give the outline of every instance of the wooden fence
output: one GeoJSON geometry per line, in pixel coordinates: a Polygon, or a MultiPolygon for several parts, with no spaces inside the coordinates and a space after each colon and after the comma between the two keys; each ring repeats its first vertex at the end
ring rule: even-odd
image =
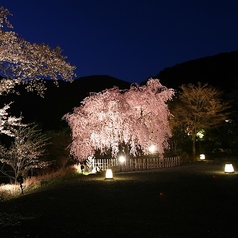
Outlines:
{"type": "Polygon", "coordinates": [[[160,168],[165,168],[172,167],[180,165],[180,157],[163,157],[165,158],[158,157],[154,157],[152,158],[132,158],[126,159],[126,161],[122,163],[120,163],[118,159],[103,159],[105,158],[99,159],[93,159],[93,162],[92,167],[95,167],[100,170],[105,170],[109,168],[113,169],[113,171],[129,171],[146,170],[160,168]]]}

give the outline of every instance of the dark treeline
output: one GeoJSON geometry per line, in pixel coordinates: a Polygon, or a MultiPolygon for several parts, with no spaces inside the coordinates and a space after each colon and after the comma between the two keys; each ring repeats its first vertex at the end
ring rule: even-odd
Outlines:
{"type": "Polygon", "coordinates": [[[73,83],[59,81],[59,84],[58,88],[52,81],[46,81],[46,85],[47,89],[43,98],[36,94],[36,92],[27,92],[23,86],[17,87],[15,88],[21,93],[18,95],[14,94],[10,94],[1,97],[1,105],[8,103],[12,101],[14,102],[11,106],[9,111],[12,115],[19,116],[21,113],[24,118],[24,122],[28,123],[35,122],[40,125],[43,130],[58,130],[66,126],[66,122],[61,120],[62,116],[67,113],[73,111],[73,107],[78,107],[83,99],[88,96],[90,92],[99,92],[107,88],[112,88],[113,86],[117,86],[120,88],[125,89],[130,87],[130,84],[126,82],[109,76],[103,75],[98,75],[94,76],[89,76],[76,79],[73,83]]]}

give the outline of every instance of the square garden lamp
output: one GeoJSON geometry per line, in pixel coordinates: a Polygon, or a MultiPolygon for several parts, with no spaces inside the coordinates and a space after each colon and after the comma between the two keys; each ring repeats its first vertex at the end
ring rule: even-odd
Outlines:
{"type": "Polygon", "coordinates": [[[234,168],[232,164],[225,164],[225,167],[224,172],[227,173],[233,173],[234,172],[234,168]]]}
{"type": "Polygon", "coordinates": [[[112,169],[106,169],[106,172],[105,179],[113,179],[113,174],[112,169]]]}
{"type": "Polygon", "coordinates": [[[200,160],[205,160],[205,154],[200,154],[200,160]]]}

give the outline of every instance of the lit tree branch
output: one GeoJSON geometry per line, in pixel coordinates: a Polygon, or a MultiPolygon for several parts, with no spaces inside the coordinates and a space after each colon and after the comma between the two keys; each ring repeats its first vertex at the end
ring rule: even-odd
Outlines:
{"type": "MultiPolygon", "coordinates": [[[[46,89],[44,81],[46,79],[54,80],[56,84],[59,79],[71,82],[76,75],[74,74],[75,67],[66,62],[66,57],[61,54],[62,50],[58,47],[52,49],[47,45],[43,43],[39,44],[34,43],[32,44],[21,37],[16,33],[9,29],[13,28],[7,17],[12,15],[8,10],[1,6],[0,7],[0,96],[10,93],[10,92],[17,93],[14,89],[17,84],[24,84],[27,90],[30,91],[36,90],[39,95],[43,96],[46,89]]],[[[7,110],[10,106],[10,103],[1,109],[0,110],[0,133],[11,135],[9,127],[15,123],[18,123],[21,118],[9,117],[7,110]]]]}
{"type": "MultiPolygon", "coordinates": [[[[56,83],[58,79],[60,79],[68,81],[72,81],[75,76],[74,69],[75,71],[75,66],[71,66],[68,62],[65,61],[66,57],[62,55],[62,51],[60,47],[56,47],[55,49],[52,49],[47,45],[43,43],[39,44],[34,43],[32,44],[21,37],[16,33],[12,31],[4,31],[4,25],[6,28],[13,27],[8,20],[8,15],[11,15],[10,12],[2,7],[0,7],[0,74],[4,77],[12,80],[16,80],[18,84],[19,83],[27,83],[27,90],[36,90],[42,95],[45,89],[44,84],[40,81],[43,79],[53,79],[56,83]]],[[[0,86],[0,94],[6,87],[6,83],[4,88],[0,86]]]]}
{"type": "Polygon", "coordinates": [[[155,143],[158,152],[162,154],[168,146],[167,140],[171,133],[168,121],[169,111],[166,102],[171,99],[174,93],[172,89],[168,89],[160,84],[159,79],[149,79],[146,86],[131,85],[130,90],[120,90],[116,87],[105,90],[99,93],[92,93],[84,99],[81,106],[75,108],[73,113],[68,113],[63,117],[68,123],[72,132],[72,143],[70,146],[71,154],[81,161],[94,154],[97,149],[102,153],[106,153],[110,149],[114,158],[119,152],[120,144],[127,144],[130,149],[129,153],[135,156],[141,153],[148,154],[150,145],[155,143]]]}
{"type": "Polygon", "coordinates": [[[1,172],[11,178],[12,178],[16,181],[17,177],[27,171],[34,168],[43,168],[47,167],[50,163],[49,162],[38,160],[44,154],[45,150],[45,146],[48,139],[45,135],[41,133],[41,130],[37,129],[37,125],[32,126],[28,126],[24,127],[15,128],[12,132],[14,140],[9,148],[7,148],[0,144],[0,162],[3,163],[2,169],[0,169],[1,172]],[[6,171],[4,165],[10,166],[12,170],[10,172],[6,171]]]}

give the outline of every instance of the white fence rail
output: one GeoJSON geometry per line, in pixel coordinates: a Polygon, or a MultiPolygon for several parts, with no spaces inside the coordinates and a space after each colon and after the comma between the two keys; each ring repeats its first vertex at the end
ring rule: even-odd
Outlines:
{"type": "Polygon", "coordinates": [[[132,158],[126,159],[126,161],[122,163],[120,163],[118,159],[94,159],[93,162],[93,167],[95,167],[101,170],[105,170],[109,168],[111,168],[115,171],[127,171],[146,170],[158,168],[165,168],[172,167],[180,165],[180,157],[166,157],[162,158],[156,157],[152,157],[154,158],[132,158]]]}

